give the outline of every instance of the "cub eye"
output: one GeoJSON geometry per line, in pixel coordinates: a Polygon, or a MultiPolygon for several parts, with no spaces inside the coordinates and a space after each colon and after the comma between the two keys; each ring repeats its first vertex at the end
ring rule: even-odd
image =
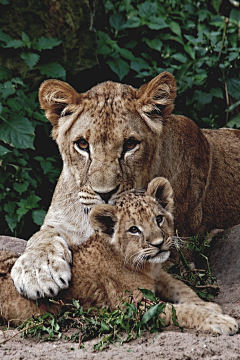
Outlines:
{"type": "Polygon", "coordinates": [[[89,150],[89,143],[84,139],[82,138],[77,141],[75,143],[80,150],[83,150],[88,152],[89,150]]]}
{"type": "Polygon", "coordinates": [[[123,150],[124,153],[133,149],[134,149],[139,142],[138,140],[137,142],[137,140],[133,138],[130,138],[124,143],[123,150]]]}
{"type": "Polygon", "coordinates": [[[163,220],[163,216],[162,215],[158,215],[156,218],[156,221],[159,226],[161,224],[163,220]]]}
{"type": "Polygon", "coordinates": [[[136,233],[141,234],[141,231],[137,228],[139,227],[133,226],[131,227],[130,228],[128,231],[133,234],[138,234],[136,233]]]}

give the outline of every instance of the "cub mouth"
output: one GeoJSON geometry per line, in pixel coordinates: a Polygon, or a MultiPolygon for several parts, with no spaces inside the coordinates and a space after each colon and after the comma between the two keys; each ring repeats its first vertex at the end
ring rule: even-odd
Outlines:
{"type": "Polygon", "coordinates": [[[146,260],[152,263],[162,263],[166,261],[169,257],[170,255],[170,251],[168,250],[164,251],[162,251],[158,253],[154,256],[147,259],[146,260]]]}

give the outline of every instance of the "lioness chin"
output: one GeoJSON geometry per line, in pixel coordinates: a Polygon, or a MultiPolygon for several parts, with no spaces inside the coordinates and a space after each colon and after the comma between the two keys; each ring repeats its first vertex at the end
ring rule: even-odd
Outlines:
{"type": "Polygon", "coordinates": [[[88,212],[93,206],[104,203],[113,204],[119,195],[134,188],[145,188],[152,179],[158,176],[163,176],[169,180],[174,190],[175,212],[175,228],[180,236],[190,236],[217,228],[224,229],[240,222],[240,174],[239,169],[240,147],[240,131],[227,129],[211,130],[201,130],[188,118],[172,114],[174,100],[176,96],[176,82],[170,73],[164,72],[138,90],[126,85],[110,82],[100,84],[83,94],[78,94],[69,84],[56,80],[48,80],[43,83],[39,92],[40,103],[53,127],[52,135],[58,145],[63,161],[63,170],[55,190],[51,205],[41,228],[28,242],[26,251],[16,262],[12,270],[12,277],[17,290],[22,294],[32,299],[55,295],[62,289],[67,288],[71,277],[70,263],[72,258],[69,247],[82,243],[93,233],[88,217],[88,212]]]}
{"type": "MultiPolygon", "coordinates": [[[[160,296],[162,300],[174,302],[179,325],[200,330],[229,335],[234,333],[239,329],[236,320],[227,315],[223,315],[219,306],[212,303],[206,303],[197,296],[194,291],[162,270],[161,264],[168,259],[174,230],[173,223],[173,193],[170,183],[164,178],[155,178],[149,185],[146,192],[138,191],[128,193],[119,197],[114,206],[106,205],[98,205],[90,212],[90,223],[96,231],[86,242],[73,249],[73,276],[69,289],[63,291],[57,296],[64,301],[74,298],[80,301],[84,308],[92,306],[107,307],[113,310],[126,295],[125,290],[130,290],[136,301],[141,300],[142,295],[138,287],[149,289],[160,296]]],[[[0,252],[1,267],[0,306],[2,319],[8,321],[12,319],[15,324],[20,322],[35,313],[43,313],[45,309],[34,302],[19,295],[13,285],[10,275],[10,268],[16,258],[8,252],[0,252]]],[[[172,306],[168,302],[161,316],[164,320],[166,325],[172,324],[172,306]]],[[[51,305],[52,312],[58,311],[59,307],[51,305]]]]}

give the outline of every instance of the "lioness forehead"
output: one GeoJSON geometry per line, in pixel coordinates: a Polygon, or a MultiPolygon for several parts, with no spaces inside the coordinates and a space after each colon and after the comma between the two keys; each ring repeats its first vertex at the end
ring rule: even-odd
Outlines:
{"type": "Polygon", "coordinates": [[[136,123],[136,109],[135,111],[137,91],[130,86],[108,81],[94,87],[83,95],[82,93],[82,110],[76,118],[72,127],[72,132],[76,137],[83,136],[88,142],[91,136],[94,136],[94,142],[103,141],[117,141],[117,136],[121,134],[120,138],[128,138],[132,129],[138,133],[141,126],[139,118],[136,123]],[[116,129],[121,132],[118,135],[116,129]],[[79,131],[82,134],[78,134],[79,131]]]}

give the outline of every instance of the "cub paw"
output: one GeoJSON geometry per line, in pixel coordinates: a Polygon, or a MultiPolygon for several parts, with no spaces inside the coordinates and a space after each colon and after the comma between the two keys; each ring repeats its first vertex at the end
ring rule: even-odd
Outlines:
{"type": "Polygon", "coordinates": [[[59,291],[68,287],[71,276],[71,271],[70,264],[72,260],[72,256],[65,241],[59,237],[53,237],[51,244],[43,244],[34,248],[30,246],[30,248],[26,250],[24,254],[18,258],[12,269],[11,274],[14,284],[20,294],[34,300],[44,297],[52,297],[57,295],[59,291]]]}

